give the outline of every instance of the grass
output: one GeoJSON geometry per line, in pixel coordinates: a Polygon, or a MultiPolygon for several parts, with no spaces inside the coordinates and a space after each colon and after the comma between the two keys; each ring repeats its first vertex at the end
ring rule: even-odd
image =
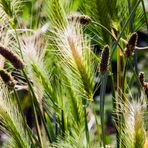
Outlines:
{"type": "Polygon", "coordinates": [[[0,52],[1,56],[0,71],[0,128],[3,134],[8,136],[2,142],[1,147],[27,148],[31,147],[47,148],[45,147],[82,148],[98,148],[110,146],[120,148],[126,147],[133,148],[146,148],[147,142],[147,99],[148,89],[147,74],[142,80],[139,76],[139,70],[145,71],[145,66],[140,69],[138,65],[140,62],[138,53],[143,50],[147,50],[147,47],[138,47],[137,41],[138,37],[137,32],[141,29],[147,28],[147,15],[144,0],[112,0],[100,1],[94,0],[89,1],[70,0],[69,2],[65,0],[32,0],[28,1],[22,0],[0,0],[0,19],[1,23],[0,36],[0,52]],[[131,72],[132,77],[128,76],[131,72]]]}

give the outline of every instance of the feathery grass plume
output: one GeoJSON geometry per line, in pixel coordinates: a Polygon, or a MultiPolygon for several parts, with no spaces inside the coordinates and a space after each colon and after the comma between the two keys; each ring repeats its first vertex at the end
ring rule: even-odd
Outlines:
{"type": "MultiPolygon", "coordinates": [[[[146,102],[143,97],[136,100],[138,101],[132,99],[132,101],[128,101],[126,107],[125,106],[124,101],[123,103],[121,99],[119,103],[120,107],[115,113],[123,119],[121,124],[120,124],[121,126],[117,128],[121,134],[121,142],[122,140],[121,147],[127,146],[125,147],[130,148],[142,148],[144,145],[145,140],[146,136],[146,132],[144,124],[144,119],[146,111],[146,102]]],[[[122,120],[118,121],[116,122],[121,122],[121,121],[122,120]]],[[[117,120],[119,119],[114,119],[117,120]]]]}
{"type": "Polygon", "coordinates": [[[126,56],[128,56],[128,57],[134,54],[135,47],[137,43],[138,35],[135,31],[134,33],[132,33],[127,43],[125,51],[126,56]]]}
{"type": "Polygon", "coordinates": [[[22,117],[19,111],[18,110],[17,104],[14,102],[12,97],[8,90],[5,86],[1,84],[0,95],[0,128],[8,135],[8,139],[6,139],[6,142],[10,143],[7,145],[12,146],[17,148],[21,147],[23,148],[30,147],[31,142],[25,128],[24,129],[24,125],[22,117]]]}
{"type": "Polygon", "coordinates": [[[0,71],[0,76],[6,85],[11,86],[9,87],[14,87],[15,85],[15,81],[13,77],[6,71],[2,69],[0,71]]]}
{"type": "Polygon", "coordinates": [[[44,58],[46,41],[45,38],[43,36],[43,32],[39,29],[33,33],[30,31],[25,30],[23,31],[23,35],[20,36],[20,43],[23,54],[24,60],[26,65],[26,69],[28,73],[28,75],[31,80],[33,84],[34,90],[39,103],[42,104],[43,94],[44,96],[44,91],[53,92],[50,90],[51,88],[48,74],[49,72],[46,66],[47,65],[45,61],[46,61],[45,56],[44,58]],[[46,87],[44,83],[48,84],[46,85],[46,87]],[[48,90],[45,89],[47,89],[47,85],[48,86],[48,90]]]}
{"type": "Polygon", "coordinates": [[[55,36],[53,40],[54,40],[55,48],[59,49],[56,51],[59,56],[66,67],[64,68],[68,67],[68,69],[66,69],[66,72],[69,68],[69,70],[70,71],[65,73],[69,75],[69,79],[71,79],[73,85],[75,85],[76,90],[78,90],[80,94],[84,94],[82,96],[88,97],[86,98],[92,99],[93,94],[94,80],[94,68],[91,60],[90,51],[90,42],[88,37],[83,34],[82,25],[81,27],[80,23],[70,23],[63,29],[61,29],[57,28],[55,33],[53,30],[53,32],[55,36]]]}
{"type": "Polygon", "coordinates": [[[25,2],[25,0],[0,0],[0,21],[5,22],[5,26],[8,27],[12,27],[14,29],[15,26],[18,18],[17,18],[20,14],[20,13],[22,10],[23,6],[23,2],[25,2]]]}
{"type": "Polygon", "coordinates": [[[53,28],[56,27],[62,28],[65,27],[68,22],[67,18],[66,20],[66,15],[64,10],[62,4],[61,0],[48,0],[44,1],[46,2],[46,8],[47,16],[49,17],[50,23],[51,23],[53,28]]]}
{"type": "Polygon", "coordinates": [[[0,6],[7,15],[11,18],[16,17],[19,12],[20,12],[22,7],[23,7],[23,2],[25,2],[25,0],[1,0],[0,2],[0,6]]]}
{"type": "Polygon", "coordinates": [[[22,61],[18,56],[8,49],[1,45],[0,46],[0,54],[9,61],[10,61],[13,66],[17,69],[18,69],[22,70],[24,67],[24,65],[22,61]]]}
{"type": "Polygon", "coordinates": [[[62,148],[68,147],[66,148],[84,148],[85,146],[83,143],[83,137],[84,137],[83,133],[84,133],[82,129],[79,129],[79,131],[72,131],[72,134],[66,133],[65,139],[61,139],[61,137],[58,137],[57,142],[52,144],[53,147],[57,148],[61,147],[62,148]]]}
{"type": "Polygon", "coordinates": [[[68,21],[74,22],[77,23],[77,22],[83,25],[86,25],[90,23],[91,22],[91,18],[89,16],[85,15],[80,15],[76,13],[75,14],[71,14],[68,18],[68,21]]]}
{"type": "Polygon", "coordinates": [[[104,74],[108,69],[109,53],[109,46],[107,45],[105,45],[102,51],[101,58],[100,65],[99,69],[100,67],[99,72],[102,74],[104,74]]]}

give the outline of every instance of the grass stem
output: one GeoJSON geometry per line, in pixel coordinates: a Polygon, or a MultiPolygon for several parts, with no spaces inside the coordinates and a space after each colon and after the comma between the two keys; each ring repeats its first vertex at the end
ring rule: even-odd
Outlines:
{"type": "Polygon", "coordinates": [[[105,142],[106,144],[105,135],[105,130],[104,132],[105,128],[105,125],[104,127],[105,122],[104,118],[105,114],[104,108],[105,104],[105,95],[107,82],[108,76],[108,71],[103,75],[101,75],[101,81],[100,96],[100,112],[101,124],[102,136],[103,144],[104,148],[105,148],[105,142]]]}

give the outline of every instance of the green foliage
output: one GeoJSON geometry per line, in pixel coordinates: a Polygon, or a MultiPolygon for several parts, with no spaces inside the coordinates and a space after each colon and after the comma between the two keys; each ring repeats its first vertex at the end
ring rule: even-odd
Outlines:
{"type": "Polygon", "coordinates": [[[0,0],[0,20],[1,24],[0,33],[0,40],[2,45],[14,53],[23,61],[24,65],[21,69],[16,69],[13,63],[14,61],[8,59],[6,55],[0,52],[3,57],[0,63],[0,69],[10,72],[9,76],[16,81],[13,88],[6,85],[4,79],[0,79],[0,129],[9,136],[3,143],[2,147],[20,147],[25,148],[34,147],[42,147],[85,148],[89,148],[105,147],[108,143],[114,147],[113,143],[117,142],[117,147],[121,148],[126,147],[139,148],[143,148],[146,140],[147,128],[145,128],[146,123],[145,119],[147,110],[146,93],[147,82],[142,83],[146,85],[141,85],[137,75],[138,65],[136,57],[137,53],[135,51],[140,49],[135,43],[129,58],[125,51],[129,51],[128,39],[132,32],[142,29],[147,26],[147,13],[145,10],[143,1],[133,0],[73,0],[32,0],[28,1],[22,0],[0,0]],[[117,132],[116,140],[109,140],[111,136],[106,134],[108,128],[106,124],[109,116],[105,116],[105,110],[110,109],[113,104],[114,116],[117,132]],[[96,52],[94,46],[98,49],[108,44],[105,59],[100,58],[99,51],[96,52]],[[28,119],[24,113],[28,108],[30,111],[32,126],[27,124],[28,119]],[[138,99],[143,94],[143,100],[139,99],[136,101],[135,97],[130,97],[129,92],[138,95],[138,99]],[[114,66],[111,61],[117,62],[117,71],[113,70],[114,66]],[[110,97],[106,98],[107,90],[111,88],[110,97]],[[98,102],[95,96],[95,92],[100,92],[98,102]],[[132,72],[133,78],[129,77],[127,72],[132,72]],[[90,16],[88,24],[83,23],[90,16]],[[106,107],[108,101],[113,103],[106,107]],[[138,90],[138,94],[134,92],[133,89],[138,90]],[[97,111],[100,103],[99,115],[97,111]],[[101,67],[105,63],[105,68],[101,67]],[[79,19],[83,18],[83,22],[79,19]],[[115,56],[114,51],[117,51],[115,56]]]}

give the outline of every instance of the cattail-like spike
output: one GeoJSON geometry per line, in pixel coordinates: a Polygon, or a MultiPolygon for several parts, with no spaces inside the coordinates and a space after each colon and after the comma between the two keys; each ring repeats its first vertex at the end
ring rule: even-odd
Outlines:
{"type": "Polygon", "coordinates": [[[141,83],[141,84],[143,87],[148,98],[148,82],[145,82],[144,76],[144,72],[140,72],[139,75],[139,79],[141,83]]]}
{"type": "Polygon", "coordinates": [[[139,75],[139,79],[141,83],[142,86],[144,86],[144,80],[145,82],[144,77],[144,72],[140,72],[139,75]]]}
{"type": "Polygon", "coordinates": [[[139,78],[142,85],[145,89],[148,89],[148,82],[145,82],[144,76],[144,72],[140,72],[139,74],[139,78]]]}
{"type": "Polygon", "coordinates": [[[127,43],[125,51],[126,56],[130,56],[134,53],[135,47],[137,43],[138,35],[135,31],[134,33],[132,33],[127,43]]]}
{"type": "Polygon", "coordinates": [[[85,15],[72,15],[68,17],[68,20],[74,22],[81,23],[79,24],[85,25],[89,24],[91,22],[91,18],[89,16],[85,15]]]}
{"type": "Polygon", "coordinates": [[[12,87],[16,86],[15,85],[15,81],[13,77],[6,71],[4,70],[0,70],[0,76],[4,83],[9,86],[12,87]]]}
{"type": "Polygon", "coordinates": [[[133,51],[137,43],[138,35],[135,31],[134,34],[133,32],[128,41],[128,47],[131,48],[129,49],[133,51]]]}
{"type": "Polygon", "coordinates": [[[107,45],[103,48],[101,56],[100,69],[100,73],[102,73],[102,74],[106,72],[108,69],[109,53],[109,46],[107,45]]]}
{"type": "Polygon", "coordinates": [[[0,54],[4,57],[9,61],[11,62],[13,66],[17,69],[23,69],[24,67],[24,65],[22,61],[18,56],[8,49],[4,47],[1,45],[0,46],[0,54]]]}

